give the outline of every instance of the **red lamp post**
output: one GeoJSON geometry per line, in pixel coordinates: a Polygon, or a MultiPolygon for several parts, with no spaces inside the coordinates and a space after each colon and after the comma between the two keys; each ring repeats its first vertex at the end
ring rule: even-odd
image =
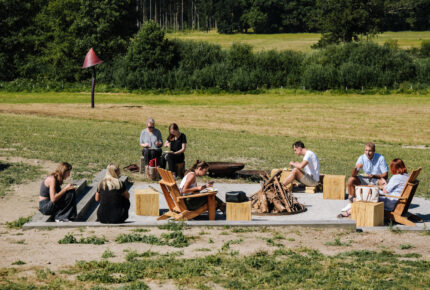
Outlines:
{"type": "Polygon", "coordinates": [[[86,68],[92,67],[93,71],[92,83],[91,98],[91,108],[94,108],[94,92],[96,80],[96,73],[95,66],[103,62],[102,60],[98,58],[93,49],[92,47],[87,53],[82,67],[83,69],[86,68]]]}

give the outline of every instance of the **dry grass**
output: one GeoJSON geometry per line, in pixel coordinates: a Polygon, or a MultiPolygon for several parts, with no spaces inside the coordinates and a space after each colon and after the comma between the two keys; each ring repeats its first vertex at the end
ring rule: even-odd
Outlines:
{"type": "MultiPolygon", "coordinates": [[[[160,125],[167,125],[174,121],[183,127],[227,130],[253,133],[271,136],[281,135],[308,138],[316,138],[346,140],[372,140],[380,142],[409,145],[430,145],[430,127],[425,124],[430,124],[430,99],[426,97],[406,97],[401,101],[382,101],[378,103],[378,99],[396,97],[368,96],[352,96],[332,96],[326,103],[321,99],[325,97],[303,96],[292,101],[289,96],[280,97],[276,100],[258,96],[251,96],[256,99],[261,98],[262,103],[258,100],[253,100],[247,105],[230,105],[206,104],[189,106],[151,105],[132,106],[116,104],[108,104],[97,105],[95,110],[90,109],[89,105],[77,104],[0,104],[0,112],[23,114],[32,114],[52,116],[75,117],[81,119],[91,119],[130,122],[144,124],[148,115],[153,116],[160,125]]],[[[171,96],[181,104],[181,98],[177,96],[171,96]]]]}
{"type": "MultiPolygon", "coordinates": [[[[179,39],[201,41],[205,41],[219,45],[224,48],[228,48],[234,43],[245,43],[253,46],[255,51],[261,51],[274,49],[279,51],[284,50],[311,51],[311,45],[316,43],[320,38],[322,36],[318,33],[296,33],[274,34],[218,34],[215,30],[207,32],[180,32],[167,34],[167,37],[171,39],[175,38],[179,39]]],[[[372,40],[380,44],[382,44],[389,40],[396,40],[400,48],[407,49],[413,47],[420,47],[422,40],[430,40],[430,31],[421,31],[417,32],[413,31],[404,31],[402,32],[385,32],[376,36],[372,40]]]]}

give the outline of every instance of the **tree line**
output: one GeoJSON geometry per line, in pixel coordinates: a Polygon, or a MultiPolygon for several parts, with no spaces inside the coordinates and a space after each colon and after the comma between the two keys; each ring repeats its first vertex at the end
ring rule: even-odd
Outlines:
{"type": "MultiPolygon", "coordinates": [[[[78,82],[90,78],[90,72],[81,69],[83,58],[92,46],[104,63],[100,68],[100,79],[106,83],[129,89],[168,88],[215,88],[247,90],[262,87],[304,87],[321,89],[327,86],[310,86],[303,76],[312,75],[300,66],[309,65],[315,71],[315,75],[332,72],[330,87],[341,87],[340,76],[346,76],[346,71],[357,72],[355,64],[341,67],[344,72],[340,75],[341,64],[336,64],[328,68],[312,54],[307,55],[290,51],[282,52],[253,53],[251,47],[236,45],[228,52],[219,47],[200,43],[169,41],[164,37],[165,30],[210,29],[215,27],[222,32],[281,32],[322,31],[319,47],[324,47],[334,43],[347,43],[357,39],[361,35],[371,34],[388,27],[392,30],[412,28],[416,30],[429,28],[429,0],[395,0],[391,1],[375,0],[304,0],[300,1],[260,0],[172,0],[168,1],[154,0],[21,0],[0,0],[0,81],[9,81],[19,79],[31,80],[41,83],[50,81],[65,83],[78,82]]],[[[400,69],[388,65],[379,67],[385,79],[362,80],[354,87],[385,86],[396,86],[405,81],[428,83],[425,77],[428,45],[417,51],[402,52],[394,47],[381,49],[372,45],[372,52],[403,59],[412,69],[406,69],[401,78],[397,72],[386,73],[392,69],[400,69]]],[[[360,67],[360,72],[373,69],[360,67]]],[[[325,51],[334,50],[328,47],[325,51]]]]}

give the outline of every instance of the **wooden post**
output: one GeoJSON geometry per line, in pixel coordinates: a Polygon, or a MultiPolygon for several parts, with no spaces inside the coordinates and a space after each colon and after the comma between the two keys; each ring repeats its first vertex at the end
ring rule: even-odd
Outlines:
{"type": "Polygon", "coordinates": [[[185,164],[183,161],[182,163],[178,163],[176,164],[175,173],[177,177],[182,178],[184,177],[185,169],[185,164]]]}
{"type": "Polygon", "coordinates": [[[323,184],[323,198],[325,199],[329,199],[344,200],[345,198],[345,175],[324,175],[323,184]]]}
{"type": "Polygon", "coordinates": [[[226,209],[226,219],[232,221],[250,221],[251,219],[251,201],[246,201],[248,202],[237,203],[227,202],[226,209]]]}
{"type": "Polygon", "coordinates": [[[149,216],[159,216],[159,193],[151,188],[146,188],[148,189],[137,189],[134,191],[135,199],[135,209],[136,215],[149,216]]]}

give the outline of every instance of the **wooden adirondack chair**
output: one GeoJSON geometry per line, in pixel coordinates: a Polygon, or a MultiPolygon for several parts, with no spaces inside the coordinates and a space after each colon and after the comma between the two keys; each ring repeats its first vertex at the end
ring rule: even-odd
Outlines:
{"type": "Polygon", "coordinates": [[[394,221],[401,224],[409,226],[416,226],[415,222],[419,222],[423,220],[421,218],[408,212],[409,207],[414,196],[416,190],[419,184],[419,180],[416,180],[422,168],[420,167],[412,172],[404,188],[400,197],[396,196],[388,195],[384,195],[387,197],[397,198],[398,200],[395,206],[393,211],[385,211],[384,213],[386,218],[394,221]]]}
{"type": "Polygon", "coordinates": [[[169,208],[168,212],[160,216],[157,220],[162,220],[170,218],[174,218],[176,220],[189,220],[207,211],[209,212],[209,220],[215,220],[216,208],[217,203],[215,199],[216,192],[199,193],[185,196],[181,196],[179,189],[173,176],[171,172],[158,167],[157,169],[162,179],[159,182],[161,188],[169,208]],[[184,199],[191,198],[201,197],[203,196],[207,196],[209,202],[196,210],[191,211],[187,209],[184,199]]]}

